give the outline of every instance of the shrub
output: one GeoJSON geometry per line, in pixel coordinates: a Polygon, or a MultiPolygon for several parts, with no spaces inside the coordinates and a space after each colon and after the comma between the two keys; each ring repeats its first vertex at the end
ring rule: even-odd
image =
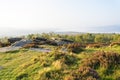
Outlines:
{"type": "Polygon", "coordinates": [[[61,59],[65,64],[70,65],[71,65],[77,62],[77,57],[75,55],[67,53],[58,53],[60,52],[54,54],[54,60],[56,60],[61,59]]]}
{"type": "Polygon", "coordinates": [[[26,44],[22,47],[25,48],[38,48],[38,46],[34,43],[28,43],[30,44],[26,44]]]}
{"type": "Polygon", "coordinates": [[[0,47],[4,47],[12,45],[8,42],[3,42],[5,43],[0,42],[0,47]]]}
{"type": "Polygon", "coordinates": [[[16,77],[16,80],[21,80],[28,77],[28,74],[24,73],[21,74],[16,77]]]}
{"type": "Polygon", "coordinates": [[[85,45],[87,46],[85,47],[90,48],[98,48],[110,45],[107,43],[89,43],[85,45]]]}
{"type": "Polygon", "coordinates": [[[53,70],[55,71],[52,70],[47,72],[46,73],[46,80],[62,80],[61,71],[59,70],[53,70]]]}
{"type": "Polygon", "coordinates": [[[92,57],[85,60],[83,64],[86,66],[93,67],[91,68],[96,68],[101,66],[102,67],[109,68],[114,67],[115,68],[119,66],[120,66],[120,55],[116,53],[108,52],[98,52],[94,54],[93,55],[92,57]]]}
{"type": "Polygon", "coordinates": [[[110,44],[110,48],[111,47],[115,45],[116,45],[120,46],[120,42],[113,42],[110,44]]]}
{"type": "Polygon", "coordinates": [[[117,78],[116,79],[116,80],[120,80],[120,77],[119,77],[117,78]]]}
{"type": "Polygon", "coordinates": [[[77,48],[72,48],[71,51],[75,53],[78,53],[83,51],[85,50],[80,47],[75,47],[77,48]]]}
{"type": "Polygon", "coordinates": [[[83,47],[85,46],[79,43],[71,43],[73,44],[64,45],[68,50],[74,53],[78,53],[84,51],[83,47]]]}
{"type": "Polygon", "coordinates": [[[71,72],[70,76],[69,77],[67,76],[67,78],[65,77],[65,79],[64,80],[100,80],[100,78],[98,74],[95,70],[89,67],[84,67],[84,66],[81,66],[80,68],[71,72]],[[70,77],[70,78],[69,78],[70,77]]]}

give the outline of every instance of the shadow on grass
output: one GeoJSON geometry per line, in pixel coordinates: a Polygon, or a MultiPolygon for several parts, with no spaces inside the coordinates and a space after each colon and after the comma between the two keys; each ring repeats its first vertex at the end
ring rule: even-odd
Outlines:
{"type": "Polygon", "coordinates": [[[17,53],[21,51],[19,50],[14,50],[12,51],[8,51],[4,53],[17,53]]]}

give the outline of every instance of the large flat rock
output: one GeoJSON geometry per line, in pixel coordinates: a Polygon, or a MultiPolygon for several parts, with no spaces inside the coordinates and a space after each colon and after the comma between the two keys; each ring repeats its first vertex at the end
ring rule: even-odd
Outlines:
{"type": "Polygon", "coordinates": [[[0,48],[0,52],[5,52],[18,50],[22,47],[18,47],[8,46],[10,47],[6,47],[0,48]]]}

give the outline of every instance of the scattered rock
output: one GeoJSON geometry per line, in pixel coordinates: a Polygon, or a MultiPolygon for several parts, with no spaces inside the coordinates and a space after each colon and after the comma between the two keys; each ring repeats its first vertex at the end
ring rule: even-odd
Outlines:
{"type": "Polygon", "coordinates": [[[0,52],[6,52],[18,50],[22,47],[18,47],[8,46],[10,47],[6,47],[0,48],[0,52]]]}
{"type": "Polygon", "coordinates": [[[18,41],[11,45],[11,46],[18,47],[22,47],[27,44],[32,43],[32,40],[21,40],[19,41],[18,41]]]}
{"type": "Polygon", "coordinates": [[[10,38],[9,37],[8,42],[13,43],[17,41],[19,41],[23,38],[10,38]]]}

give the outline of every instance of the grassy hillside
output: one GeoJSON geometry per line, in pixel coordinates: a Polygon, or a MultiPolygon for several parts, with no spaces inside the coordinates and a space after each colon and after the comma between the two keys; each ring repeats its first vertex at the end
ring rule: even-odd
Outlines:
{"type": "Polygon", "coordinates": [[[83,50],[84,51],[78,53],[68,52],[61,52],[58,50],[53,50],[52,52],[48,53],[38,52],[27,50],[28,49],[23,49],[15,51],[3,53],[0,53],[0,80],[120,80],[120,46],[112,46],[114,47],[110,47],[92,48],[87,48],[83,50]]]}

